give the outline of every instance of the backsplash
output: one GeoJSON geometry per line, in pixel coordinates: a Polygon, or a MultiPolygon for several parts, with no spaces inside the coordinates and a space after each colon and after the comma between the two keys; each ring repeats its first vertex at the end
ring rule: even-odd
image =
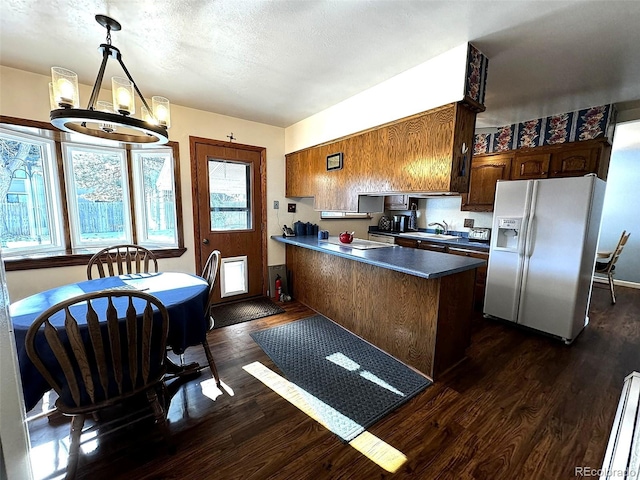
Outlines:
{"type": "Polygon", "coordinates": [[[606,137],[612,140],[615,123],[616,111],[614,105],[610,104],[576,111],[510,125],[499,127],[496,133],[483,133],[474,135],[474,155],[492,153],[516,149],[558,144],[577,141],[591,140],[600,137],[606,137]]]}
{"type": "Polygon", "coordinates": [[[419,229],[430,229],[427,223],[446,221],[450,230],[458,232],[469,232],[468,228],[464,227],[464,218],[470,218],[475,220],[474,227],[492,227],[493,212],[479,212],[461,211],[461,196],[454,197],[436,197],[425,199],[420,199],[418,205],[418,220],[417,225],[419,229]]]}

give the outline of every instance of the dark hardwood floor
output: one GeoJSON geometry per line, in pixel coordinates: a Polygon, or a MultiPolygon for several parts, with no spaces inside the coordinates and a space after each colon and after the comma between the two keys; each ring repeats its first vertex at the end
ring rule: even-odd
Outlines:
{"type": "MultiPolygon", "coordinates": [[[[286,313],[213,331],[208,335],[221,378],[230,391],[212,399],[204,394],[216,390],[209,371],[181,386],[176,386],[168,417],[178,453],[170,455],[152,425],[139,424],[95,441],[85,440],[80,461],[79,478],[94,479],[377,479],[553,479],[576,478],[576,467],[600,468],[624,379],[632,370],[640,370],[640,290],[618,287],[618,304],[611,306],[607,288],[594,287],[590,324],[572,346],[477,315],[473,323],[473,337],[467,360],[446,374],[441,380],[374,425],[369,431],[407,456],[407,462],[394,474],[388,473],[244,371],[241,367],[257,360],[277,371],[274,365],[249,336],[249,332],[310,316],[313,312],[297,302],[285,303],[286,313]]],[[[52,425],[45,418],[29,424],[37,478],[56,478],[64,473],[68,443],[68,423],[52,425]]],[[[206,363],[202,348],[194,347],[187,351],[186,359],[206,363]]]]}

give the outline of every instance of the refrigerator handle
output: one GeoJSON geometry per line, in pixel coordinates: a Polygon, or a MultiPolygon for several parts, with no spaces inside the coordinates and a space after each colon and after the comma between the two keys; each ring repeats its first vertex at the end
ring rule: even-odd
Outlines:
{"type": "Polygon", "coordinates": [[[519,312],[523,310],[523,305],[526,296],[522,294],[526,289],[529,266],[529,258],[532,253],[532,246],[535,217],[534,219],[538,189],[538,182],[532,179],[527,186],[527,197],[526,208],[527,214],[523,221],[524,225],[523,230],[524,240],[519,259],[521,274],[518,289],[518,295],[516,296],[514,309],[516,309],[514,318],[518,318],[517,323],[520,323],[519,312]],[[524,250],[524,256],[522,253],[524,250]]]}
{"type": "Polygon", "coordinates": [[[525,256],[530,258],[533,253],[534,232],[536,224],[535,217],[537,200],[538,188],[538,182],[533,180],[533,191],[531,197],[531,202],[529,212],[529,221],[527,222],[525,244],[525,256]]]}

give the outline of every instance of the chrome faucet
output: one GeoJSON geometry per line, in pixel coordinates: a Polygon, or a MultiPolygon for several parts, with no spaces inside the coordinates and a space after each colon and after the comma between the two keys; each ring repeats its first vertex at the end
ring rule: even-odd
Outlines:
{"type": "Polygon", "coordinates": [[[443,234],[448,234],[448,224],[443,219],[442,223],[436,222],[429,223],[428,226],[434,226],[434,225],[438,226],[443,230],[443,234]]]}

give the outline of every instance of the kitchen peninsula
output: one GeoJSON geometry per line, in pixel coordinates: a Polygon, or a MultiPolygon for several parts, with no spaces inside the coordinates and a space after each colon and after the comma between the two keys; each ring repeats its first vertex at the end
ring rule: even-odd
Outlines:
{"type": "Polygon", "coordinates": [[[433,379],[461,361],[470,342],[470,325],[476,268],[487,264],[484,260],[398,246],[368,249],[333,243],[310,236],[296,237],[271,236],[273,240],[286,244],[286,263],[291,275],[292,294],[295,298],[359,336],[425,374],[433,379]]]}

